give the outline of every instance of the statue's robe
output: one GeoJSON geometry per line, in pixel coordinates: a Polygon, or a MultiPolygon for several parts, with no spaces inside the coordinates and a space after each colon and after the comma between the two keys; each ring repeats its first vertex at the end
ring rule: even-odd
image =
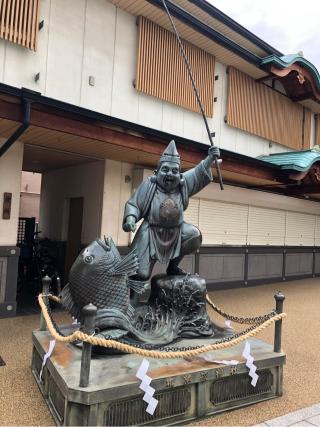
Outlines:
{"type": "Polygon", "coordinates": [[[179,187],[172,193],[167,192],[159,186],[150,178],[141,183],[135,192],[125,205],[123,224],[128,216],[134,216],[137,222],[143,218],[144,220],[137,232],[132,243],[131,248],[136,250],[141,265],[147,265],[151,260],[165,263],[180,256],[181,250],[182,239],[188,239],[188,230],[190,230],[183,221],[183,211],[187,209],[189,202],[189,198],[201,190],[213,180],[210,166],[207,169],[203,160],[194,168],[182,174],[182,178],[179,187]]]}

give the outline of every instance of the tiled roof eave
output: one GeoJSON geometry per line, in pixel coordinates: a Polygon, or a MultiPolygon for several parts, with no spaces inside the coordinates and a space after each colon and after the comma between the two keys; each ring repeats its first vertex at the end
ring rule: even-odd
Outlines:
{"type": "Polygon", "coordinates": [[[303,57],[299,55],[287,55],[280,57],[276,55],[271,55],[266,57],[262,59],[260,64],[261,68],[266,69],[272,66],[282,70],[288,68],[293,65],[296,64],[307,70],[311,75],[314,81],[316,87],[320,92],[320,75],[316,67],[309,61],[303,57]]]}
{"type": "Polygon", "coordinates": [[[309,170],[315,163],[320,162],[320,152],[316,149],[311,150],[303,151],[291,153],[283,153],[260,157],[259,159],[270,164],[280,166],[281,170],[295,172],[305,172],[309,170]]]}

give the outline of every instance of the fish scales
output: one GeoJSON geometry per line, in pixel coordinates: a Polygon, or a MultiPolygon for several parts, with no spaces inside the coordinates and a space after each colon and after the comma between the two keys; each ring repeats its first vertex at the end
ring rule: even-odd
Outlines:
{"type": "Polygon", "coordinates": [[[127,283],[126,275],[116,276],[108,276],[102,271],[94,276],[96,277],[91,277],[88,282],[83,282],[81,273],[77,275],[77,272],[71,275],[72,278],[70,282],[71,293],[75,303],[81,307],[91,302],[93,304],[98,308],[111,307],[117,308],[123,311],[125,311],[127,307],[130,293],[127,283]]]}
{"type": "Polygon", "coordinates": [[[70,271],[69,278],[69,283],[63,290],[61,295],[62,301],[73,316],[77,316],[85,305],[92,303],[99,309],[116,309],[127,314],[130,302],[130,291],[128,281],[128,276],[134,274],[138,267],[138,263],[136,255],[133,252],[122,258],[112,239],[108,237],[104,243],[101,239],[97,239],[83,250],[74,263],[70,271]]]}

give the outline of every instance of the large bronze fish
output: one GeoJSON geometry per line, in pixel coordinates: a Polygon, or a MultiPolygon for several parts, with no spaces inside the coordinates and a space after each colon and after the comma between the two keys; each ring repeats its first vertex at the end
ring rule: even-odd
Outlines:
{"type": "Polygon", "coordinates": [[[143,317],[143,328],[139,327],[141,315],[134,310],[130,303],[130,288],[139,294],[145,291],[145,282],[134,281],[129,276],[134,275],[138,268],[138,259],[133,251],[123,258],[110,237],[104,240],[97,239],[82,251],[73,264],[69,276],[69,282],[63,289],[61,293],[61,301],[63,305],[70,313],[74,317],[82,323],[82,308],[91,302],[98,308],[95,324],[96,329],[102,336],[117,338],[129,333],[136,339],[143,342],[159,344],[166,344],[176,338],[178,326],[170,312],[160,313],[159,317],[149,310],[143,317]],[[145,324],[151,326],[146,329],[145,324]]]}
{"type": "Polygon", "coordinates": [[[97,239],[84,249],[74,262],[69,274],[69,282],[64,288],[61,294],[62,304],[76,319],[81,320],[81,311],[84,306],[90,303],[94,304],[98,309],[98,318],[100,309],[110,309],[122,313],[130,318],[133,313],[133,308],[130,304],[130,287],[141,293],[144,283],[139,283],[128,280],[128,276],[133,275],[136,271],[138,267],[138,259],[133,251],[126,256],[122,258],[112,239],[109,237],[104,240],[97,239]]]}

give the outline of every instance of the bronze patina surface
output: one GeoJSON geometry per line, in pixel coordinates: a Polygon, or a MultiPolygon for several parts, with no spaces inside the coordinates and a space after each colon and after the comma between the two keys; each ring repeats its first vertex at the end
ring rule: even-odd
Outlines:
{"type": "Polygon", "coordinates": [[[172,140],[160,158],[158,167],[153,176],[142,182],[127,202],[124,209],[123,228],[126,232],[135,232],[137,222],[143,220],[135,235],[128,255],[122,257],[111,238],[97,239],[84,249],[74,262],[69,275],[69,282],[62,291],[61,296],[64,307],[83,325],[84,319],[82,309],[89,304],[93,304],[97,309],[94,325],[96,334],[109,339],[121,340],[125,342],[153,346],[166,345],[180,338],[193,337],[229,336],[232,332],[228,329],[219,327],[212,322],[206,313],[206,284],[204,279],[184,272],[179,266],[183,257],[198,250],[202,241],[202,235],[197,227],[184,221],[183,212],[187,209],[190,197],[196,194],[213,180],[211,169],[212,164],[219,155],[219,149],[215,147],[209,148],[207,157],[194,168],[182,173],[180,166],[180,157],[172,140]],[[167,265],[167,275],[153,278],[151,282],[151,295],[146,304],[139,303],[139,296],[146,290],[146,283],[150,280],[154,266],[157,262],[167,265]]]}
{"type": "MultiPolygon", "coordinates": [[[[155,396],[160,402],[153,417],[145,413],[146,405],[142,398],[144,393],[139,389],[140,382],[135,376],[143,358],[136,355],[104,356],[94,355],[91,361],[91,370],[89,386],[85,388],[79,387],[79,375],[81,360],[81,350],[71,345],[58,344],[43,371],[43,382],[38,381],[43,357],[49,346],[50,334],[46,331],[35,331],[33,335],[33,348],[32,371],[42,393],[58,425],[171,425],[184,423],[199,418],[279,396],[282,394],[282,371],[285,358],[284,353],[274,353],[273,346],[256,339],[250,339],[252,354],[260,376],[256,388],[250,385],[250,378],[242,354],[244,343],[228,349],[208,353],[213,360],[238,360],[239,364],[235,366],[225,366],[221,364],[209,362],[200,357],[188,360],[182,359],[165,360],[149,359],[150,367],[148,374],[152,379],[151,385],[156,391],[155,396]]],[[[200,345],[213,341],[213,339],[182,339],[179,346],[200,345]]],[[[63,332],[68,332],[66,327],[63,332]]]]}

